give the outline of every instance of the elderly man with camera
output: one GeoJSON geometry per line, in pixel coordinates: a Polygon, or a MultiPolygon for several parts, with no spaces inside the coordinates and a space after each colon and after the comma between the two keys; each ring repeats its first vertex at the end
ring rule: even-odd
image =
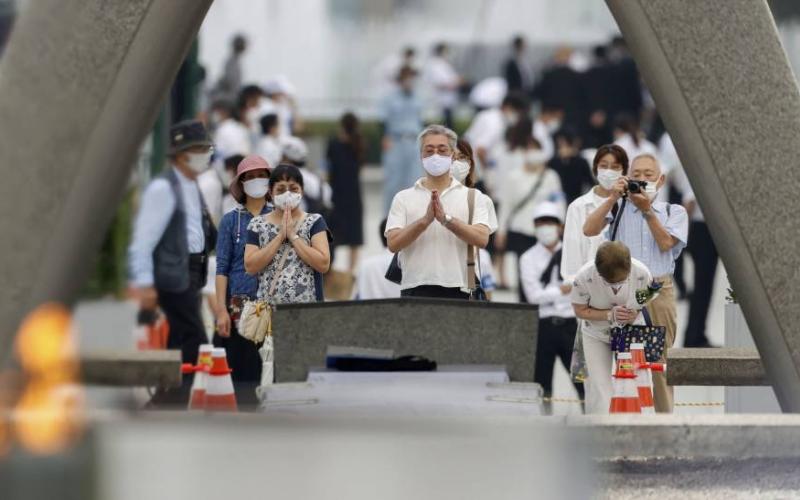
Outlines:
{"type": "MultiPolygon", "coordinates": [[[[643,154],[635,157],[630,166],[629,177],[621,177],[613,187],[610,197],[588,216],[584,225],[584,234],[589,237],[601,234],[605,228],[607,239],[620,241],[630,249],[631,256],[645,265],[656,281],[662,284],[662,289],[658,297],[647,306],[654,325],[666,327],[666,348],[671,347],[674,342],[677,326],[677,314],[673,280],[675,261],[685,246],[688,238],[688,214],[681,205],[655,201],[658,192],[666,182],[658,161],[653,155],[643,154]]],[[[673,405],[673,390],[667,384],[664,374],[654,373],[654,395],[656,412],[671,413],[673,405]]]]}

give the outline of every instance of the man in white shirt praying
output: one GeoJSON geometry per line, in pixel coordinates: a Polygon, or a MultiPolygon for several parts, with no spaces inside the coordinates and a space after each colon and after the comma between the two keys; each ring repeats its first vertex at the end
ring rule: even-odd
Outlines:
{"type": "Polygon", "coordinates": [[[488,243],[489,235],[496,230],[485,203],[474,202],[472,224],[468,223],[469,217],[468,189],[451,176],[451,166],[456,151],[457,135],[451,130],[440,125],[431,125],[422,131],[418,139],[422,164],[425,174],[415,185],[396,194],[392,202],[386,229],[389,250],[399,254],[399,262],[402,269],[401,295],[406,296],[469,299],[468,260],[468,245],[483,248],[488,243]]]}

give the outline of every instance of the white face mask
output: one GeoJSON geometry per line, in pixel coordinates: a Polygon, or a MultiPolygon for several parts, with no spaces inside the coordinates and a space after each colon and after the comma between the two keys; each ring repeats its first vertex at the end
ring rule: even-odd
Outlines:
{"type": "Polygon", "coordinates": [[[562,124],[560,120],[552,120],[547,123],[546,126],[547,129],[550,134],[553,134],[560,129],[561,125],[562,124]]]}
{"type": "Polygon", "coordinates": [[[452,161],[451,168],[451,175],[460,183],[464,183],[469,173],[470,169],[469,163],[460,160],[452,161]]]}
{"type": "Polygon", "coordinates": [[[268,179],[264,178],[256,178],[243,182],[243,190],[249,197],[254,198],[264,198],[268,190],[268,179]]]}
{"type": "Polygon", "coordinates": [[[424,158],[422,160],[423,167],[428,174],[434,177],[438,177],[450,172],[451,165],[453,162],[451,157],[435,154],[424,158]]]}
{"type": "Polygon", "coordinates": [[[546,163],[549,158],[546,152],[539,150],[532,149],[526,151],[525,156],[525,163],[529,165],[541,165],[546,163]]]}
{"type": "Polygon", "coordinates": [[[278,195],[274,198],[274,202],[275,206],[281,209],[286,210],[293,210],[298,207],[302,199],[302,194],[288,191],[278,195]]]}
{"type": "Polygon", "coordinates": [[[644,192],[651,202],[654,201],[658,194],[658,182],[648,182],[644,192]]]}
{"type": "Polygon", "coordinates": [[[599,185],[607,190],[610,190],[622,175],[619,171],[608,169],[598,169],[597,177],[599,185]]]}
{"type": "Polygon", "coordinates": [[[206,153],[187,153],[188,158],[187,163],[188,167],[193,171],[198,174],[202,173],[208,169],[212,155],[211,150],[206,153]]]}
{"type": "Polygon", "coordinates": [[[558,226],[552,224],[549,224],[536,227],[534,231],[535,236],[539,242],[546,246],[550,246],[556,243],[559,239],[559,230],[558,226]]]}

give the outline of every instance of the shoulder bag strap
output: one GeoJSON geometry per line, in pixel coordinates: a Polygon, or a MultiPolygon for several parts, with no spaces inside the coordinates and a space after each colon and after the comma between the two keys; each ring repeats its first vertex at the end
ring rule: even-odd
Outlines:
{"type": "Polygon", "coordinates": [[[645,321],[645,325],[648,326],[653,326],[651,317],[646,307],[645,306],[642,310],[643,317],[645,321]]]}
{"type": "Polygon", "coordinates": [[[517,214],[528,202],[530,200],[534,198],[543,184],[544,178],[547,171],[546,167],[541,173],[536,182],[532,187],[525,197],[520,200],[512,209],[506,221],[506,226],[510,225],[512,220],[517,214]]]}
{"type": "MultiPolygon", "coordinates": [[[[285,266],[286,261],[287,261],[290,249],[288,247],[283,253],[279,261],[277,270],[273,278],[272,283],[269,290],[268,296],[272,297],[278,284],[279,278],[285,266]]],[[[308,215],[307,213],[304,217],[299,220],[296,224],[295,230],[297,231],[305,220],[308,215]]]]}
{"type": "MultiPolygon", "coordinates": [[[[475,260],[475,247],[472,245],[468,245],[467,250],[467,259],[466,263],[467,277],[467,287],[471,290],[476,289],[475,260]]],[[[469,188],[467,199],[468,203],[468,225],[472,225],[473,219],[476,193],[474,188],[469,188]]]]}
{"type": "Polygon", "coordinates": [[[622,202],[612,222],[610,241],[615,241],[617,234],[619,225],[625,209],[627,202],[627,197],[623,198],[622,202]]]}

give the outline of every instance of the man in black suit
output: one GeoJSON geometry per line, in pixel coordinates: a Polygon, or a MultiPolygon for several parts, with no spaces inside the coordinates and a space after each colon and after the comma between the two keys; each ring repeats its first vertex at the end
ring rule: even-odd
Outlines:
{"type": "Polygon", "coordinates": [[[508,93],[515,92],[521,92],[527,95],[531,94],[534,82],[534,75],[532,67],[530,63],[527,59],[525,39],[520,35],[516,35],[512,41],[512,54],[504,64],[503,73],[507,83],[508,89],[508,93]]]}

